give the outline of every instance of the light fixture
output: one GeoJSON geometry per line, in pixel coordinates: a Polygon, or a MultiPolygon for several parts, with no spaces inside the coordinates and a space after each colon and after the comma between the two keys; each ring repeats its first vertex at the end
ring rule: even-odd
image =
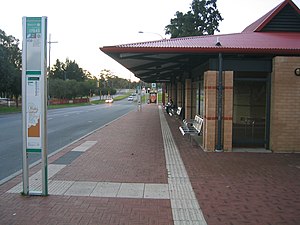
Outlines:
{"type": "Polygon", "coordinates": [[[217,37],[217,41],[215,45],[218,46],[222,46],[219,40],[219,37],[217,37]]]}
{"type": "Polygon", "coordinates": [[[294,72],[296,76],[300,76],[300,68],[296,68],[294,72]]]}

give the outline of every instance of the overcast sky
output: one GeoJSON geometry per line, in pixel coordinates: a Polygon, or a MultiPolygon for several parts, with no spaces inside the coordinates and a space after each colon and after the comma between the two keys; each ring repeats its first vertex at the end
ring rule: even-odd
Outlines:
{"type": "MultiPolygon", "coordinates": [[[[95,76],[99,74],[102,69],[108,69],[114,72],[118,76],[129,79],[130,72],[100,51],[98,47],[121,44],[161,39],[160,36],[152,33],[157,33],[165,37],[164,27],[170,23],[170,19],[173,18],[176,11],[180,11],[184,13],[188,11],[192,0],[79,0],[15,0],[13,1],[1,1],[0,28],[8,34],[22,40],[22,16],[48,16],[48,33],[51,33],[51,41],[59,41],[51,46],[51,65],[58,59],[64,62],[67,57],[71,60],[75,60],[82,68],[89,71],[95,76]],[[138,31],[144,31],[144,34],[139,34],[138,31]]],[[[224,19],[221,23],[219,28],[221,34],[234,33],[239,33],[250,24],[282,2],[284,0],[217,0],[217,6],[221,14],[224,19]]],[[[294,0],[295,4],[300,8],[300,0],[294,0]]]]}

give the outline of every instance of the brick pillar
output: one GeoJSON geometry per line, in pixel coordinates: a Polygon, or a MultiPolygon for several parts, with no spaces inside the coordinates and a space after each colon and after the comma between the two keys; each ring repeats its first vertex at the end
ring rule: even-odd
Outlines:
{"type": "Polygon", "coordinates": [[[197,95],[196,97],[197,89],[197,82],[193,82],[192,85],[192,107],[191,111],[192,109],[191,117],[194,118],[196,113],[196,99],[197,95]]]}
{"type": "Polygon", "coordinates": [[[166,99],[165,101],[166,95],[165,96],[166,92],[166,83],[163,83],[162,86],[162,104],[165,105],[166,105],[166,99]]]}
{"type": "Polygon", "coordinates": [[[177,106],[182,107],[182,84],[183,83],[179,82],[177,84],[177,106]]]}
{"type": "Polygon", "coordinates": [[[270,133],[270,149],[275,152],[300,152],[300,140],[299,136],[300,114],[300,76],[296,76],[294,72],[296,68],[300,68],[300,57],[275,57],[273,60],[273,68],[271,90],[271,110],[270,133]]]}
{"type": "Polygon", "coordinates": [[[168,84],[168,98],[166,99],[167,101],[168,102],[170,98],[173,100],[174,100],[174,95],[173,97],[174,93],[174,83],[172,82],[168,84]]]}
{"type": "Polygon", "coordinates": [[[233,109],[233,72],[231,71],[225,71],[225,74],[223,79],[224,83],[224,91],[223,112],[223,133],[224,131],[223,138],[223,147],[224,151],[232,151],[232,129],[233,109]]]}
{"type": "Polygon", "coordinates": [[[204,150],[209,151],[213,151],[215,150],[216,138],[216,133],[217,129],[216,125],[217,113],[217,93],[216,89],[217,81],[217,72],[215,71],[206,71],[204,74],[204,90],[205,88],[204,99],[205,108],[204,115],[204,150]]]}
{"type": "Polygon", "coordinates": [[[192,84],[191,79],[185,79],[185,119],[191,119],[191,110],[192,108],[191,104],[192,84]]]}
{"type": "Polygon", "coordinates": [[[171,97],[174,103],[175,101],[176,103],[176,84],[173,82],[172,81],[171,92],[172,93],[171,97]]]}

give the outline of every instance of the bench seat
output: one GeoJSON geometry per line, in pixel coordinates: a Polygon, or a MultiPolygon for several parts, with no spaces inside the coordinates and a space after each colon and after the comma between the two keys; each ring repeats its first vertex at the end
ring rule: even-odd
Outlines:
{"type": "Polygon", "coordinates": [[[183,125],[179,127],[179,129],[183,136],[187,134],[191,136],[196,135],[200,135],[203,123],[203,119],[199,116],[197,114],[193,120],[183,120],[183,125]]]}

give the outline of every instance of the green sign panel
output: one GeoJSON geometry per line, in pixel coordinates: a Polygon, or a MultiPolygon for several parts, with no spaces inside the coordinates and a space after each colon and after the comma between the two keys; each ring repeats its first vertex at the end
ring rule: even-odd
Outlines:
{"type": "Polygon", "coordinates": [[[26,37],[29,38],[36,38],[36,36],[41,35],[42,18],[40,17],[28,17],[26,23],[26,37]]]}

